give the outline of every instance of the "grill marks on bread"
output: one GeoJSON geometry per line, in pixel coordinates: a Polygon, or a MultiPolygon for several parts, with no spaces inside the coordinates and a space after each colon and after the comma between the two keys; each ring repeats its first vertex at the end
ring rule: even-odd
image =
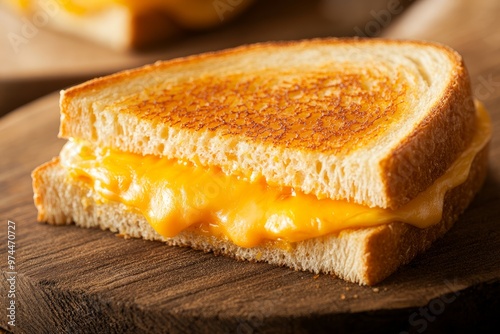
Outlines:
{"type": "Polygon", "coordinates": [[[347,71],[339,69],[338,71],[327,70],[306,72],[302,69],[283,72],[270,78],[265,72],[252,75],[239,75],[235,74],[222,77],[208,76],[179,82],[159,92],[151,92],[147,99],[142,99],[137,95],[126,98],[109,107],[123,109],[144,119],[158,120],[167,125],[196,131],[203,130],[216,131],[223,136],[241,136],[254,141],[281,146],[325,152],[342,153],[362,147],[385,132],[387,121],[392,121],[401,116],[401,105],[404,101],[406,86],[402,79],[363,69],[351,69],[347,71]]]}

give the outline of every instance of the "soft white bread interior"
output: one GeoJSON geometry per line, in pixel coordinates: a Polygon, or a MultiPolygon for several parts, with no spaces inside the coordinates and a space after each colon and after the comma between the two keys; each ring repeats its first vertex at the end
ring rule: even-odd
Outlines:
{"type": "Polygon", "coordinates": [[[475,113],[468,76],[461,58],[457,53],[444,46],[422,42],[348,39],[324,39],[307,41],[260,44],[164,62],[90,81],[62,92],[60,137],[84,139],[94,145],[142,154],[150,154],[191,161],[204,165],[219,166],[228,174],[242,175],[250,180],[263,176],[268,183],[293,187],[322,198],[344,199],[372,207],[397,208],[405,204],[430,185],[443,173],[470,142],[475,125],[475,113]]]}
{"type": "Polygon", "coordinates": [[[441,222],[429,228],[421,229],[405,224],[396,222],[375,227],[341,231],[340,233],[294,243],[287,249],[270,244],[252,248],[239,247],[227,240],[200,234],[193,230],[186,230],[172,238],[165,238],[156,233],[143,216],[131,210],[121,203],[110,201],[96,201],[99,196],[83,182],[70,178],[67,171],[60,165],[58,158],[36,169],[33,173],[34,198],[38,213],[38,219],[53,224],[75,224],[82,227],[106,229],[136,238],[164,241],[171,245],[186,246],[201,250],[227,255],[241,260],[262,261],[295,269],[315,272],[330,273],[349,281],[369,285],[376,284],[392,273],[400,266],[410,261],[417,254],[427,249],[435,239],[443,235],[453,224],[459,215],[468,205],[483,183],[487,170],[488,146],[485,146],[475,157],[466,181],[446,194],[441,222]]]}

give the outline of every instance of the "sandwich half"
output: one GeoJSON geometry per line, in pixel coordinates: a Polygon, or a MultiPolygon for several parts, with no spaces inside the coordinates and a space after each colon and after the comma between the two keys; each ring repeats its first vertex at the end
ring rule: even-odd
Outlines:
{"type": "Polygon", "coordinates": [[[167,61],[92,80],[62,92],[60,136],[69,140],[58,157],[33,171],[34,199],[40,221],[106,229],[132,237],[149,239],[226,255],[242,260],[259,261],[317,273],[330,273],[349,281],[367,285],[378,283],[423,251],[448,231],[479,190],[485,178],[491,129],[488,114],[472,97],[468,74],[461,57],[454,51],[442,45],[413,41],[346,39],[320,39],[304,41],[265,43],[167,61]]]}
{"type": "Polygon", "coordinates": [[[26,18],[32,27],[46,27],[53,30],[73,35],[119,50],[139,49],[153,46],[162,41],[188,31],[197,31],[215,27],[227,22],[241,13],[249,7],[253,0],[224,1],[218,0],[144,0],[138,1],[128,0],[7,0],[5,4],[26,18]]]}

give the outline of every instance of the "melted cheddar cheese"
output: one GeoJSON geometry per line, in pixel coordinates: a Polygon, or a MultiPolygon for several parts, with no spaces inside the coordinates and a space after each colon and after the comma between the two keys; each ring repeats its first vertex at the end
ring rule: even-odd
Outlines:
{"type": "Polygon", "coordinates": [[[204,167],[149,155],[145,156],[115,151],[108,148],[93,149],[77,141],[68,141],[61,153],[61,162],[71,176],[85,183],[97,192],[100,201],[117,201],[142,214],[156,231],[162,236],[171,237],[188,228],[195,228],[201,233],[227,238],[237,245],[244,247],[251,247],[270,241],[295,242],[339,232],[344,229],[367,227],[398,221],[425,228],[437,223],[441,220],[444,197],[447,191],[463,183],[467,179],[474,156],[489,142],[491,132],[489,118],[484,108],[478,107],[478,127],[471,144],[445,173],[431,186],[406,205],[396,210],[368,207],[350,202],[325,199],[318,199],[314,196],[301,193],[292,188],[270,186],[263,181],[251,182],[224,174],[216,167],[204,167]]]}

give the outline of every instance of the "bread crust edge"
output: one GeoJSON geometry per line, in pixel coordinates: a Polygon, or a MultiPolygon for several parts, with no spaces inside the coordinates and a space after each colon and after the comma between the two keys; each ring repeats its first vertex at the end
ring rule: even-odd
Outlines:
{"type": "Polygon", "coordinates": [[[407,203],[419,193],[428,187],[448,169],[451,164],[470,143],[476,128],[476,112],[468,73],[462,59],[458,55],[454,60],[456,74],[447,90],[443,92],[443,96],[424,120],[392,151],[390,155],[380,162],[385,187],[388,201],[387,207],[395,209],[407,203]],[[416,164],[421,168],[415,168],[416,164]]]}

